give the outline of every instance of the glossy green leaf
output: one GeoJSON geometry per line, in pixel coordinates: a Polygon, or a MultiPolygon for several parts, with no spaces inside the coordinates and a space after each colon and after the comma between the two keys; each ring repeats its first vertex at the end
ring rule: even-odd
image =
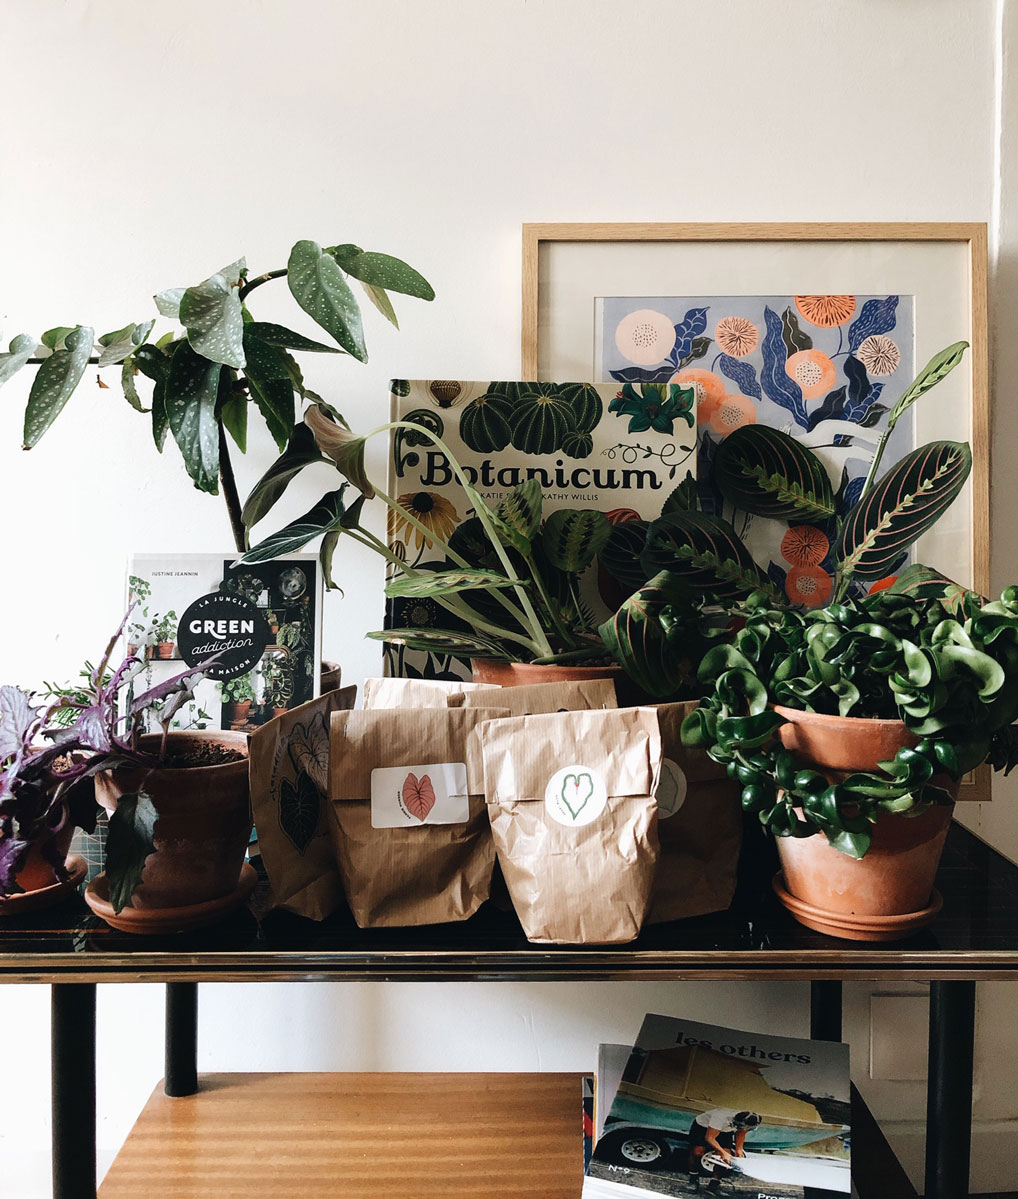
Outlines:
{"type": "Polygon", "coordinates": [[[169,427],[180,450],[188,472],[197,488],[212,494],[218,494],[219,436],[216,408],[222,364],[211,361],[196,353],[188,343],[182,342],[176,348],[169,367],[164,396],[165,411],[169,427]]]}
{"type": "Polygon", "coordinates": [[[97,340],[103,348],[99,356],[98,364],[100,368],[120,363],[133,353],[139,346],[145,343],[155,324],[154,319],[138,324],[132,323],[117,331],[101,335],[97,340]]]}
{"type": "Polygon", "coordinates": [[[496,589],[517,586],[517,582],[497,572],[462,568],[464,569],[398,575],[387,584],[385,592],[388,597],[436,597],[476,589],[496,589]]]}
{"type": "Polygon", "coordinates": [[[666,632],[661,620],[662,613],[669,605],[686,603],[688,590],[680,578],[666,571],[659,573],[627,600],[613,616],[599,626],[598,632],[603,644],[641,690],[657,699],[666,699],[677,693],[684,680],[691,676],[695,667],[680,643],[685,639],[672,637],[666,632]]]}
{"type": "Polygon", "coordinates": [[[348,352],[361,361],[367,361],[360,311],[355,298],[335,258],[324,252],[316,242],[306,240],[295,243],[288,260],[287,277],[288,286],[297,303],[348,352]]]}
{"type": "Polygon", "coordinates": [[[331,253],[342,269],[363,283],[376,287],[430,301],[434,299],[434,290],[423,276],[403,261],[383,253],[362,251],[359,247],[348,244],[331,248],[331,253]]]}
{"type": "Polygon", "coordinates": [[[280,451],[284,449],[293,430],[296,417],[293,381],[288,363],[282,351],[264,341],[251,331],[251,325],[246,325],[243,332],[243,342],[246,359],[244,374],[250,385],[252,395],[280,451]]]}
{"type": "Polygon", "coordinates": [[[223,425],[234,441],[241,453],[246,453],[247,447],[248,407],[248,400],[246,396],[240,393],[234,393],[222,403],[219,416],[223,425]]]}
{"type": "Polygon", "coordinates": [[[88,327],[79,326],[66,333],[62,347],[57,349],[39,365],[28,399],[24,421],[23,448],[29,449],[37,443],[62,410],[83,376],[93,348],[94,330],[88,327]]]}
{"type": "Polygon", "coordinates": [[[244,270],[244,260],[240,259],[197,285],[185,290],[179,304],[179,319],[186,329],[189,343],[196,352],[211,361],[238,369],[245,366],[243,339],[244,322],[238,284],[244,270]]]}
{"type": "Polygon", "coordinates": [[[888,590],[893,594],[911,595],[920,598],[937,598],[949,612],[959,612],[967,596],[981,601],[982,597],[938,571],[919,563],[915,563],[901,572],[888,590]]]}
{"type": "Polygon", "coordinates": [[[245,526],[249,530],[262,519],[275,504],[293,479],[307,466],[313,463],[328,461],[318,448],[314,435],[307,425],[302,423],[294,426],[285,450],[256,483],[246,501],[242,513],[242,519],[245,526]]]}
{"type": "Polygon", "coordinates": [[[110,817],[106,846],[105,870],[109,891],[109,898],[115,912],[119,914],[130,902],[135,889],[141,882],[147,856],[155,852],[154,837],[158,814],[150,797],[144,792],[119,796],[116,809],[110,817]]]}
{"type": "Polygon", "coordinates": [[[0,353],[0,386],[7,382],[10,378],[26,365],[30,358],[34,356],[37,343],[35,338],[28,334],[19,334],[14,337],[9,344],[8,352],[0,353]]]}
{"type": "Polygon", "coordinates": [[[268,561],[300,550],[315,538],[340,527],[344,511],[343,495],[348,484],[344,483],[340,488],[325,495],[315,506],[302,516],[264,539],[246,553],[234,566],[268,561]]]}
{"type": "Polygon", "coordinates": [[[344,353],[340,348],[313,340],[280,325],[271,323],[251,321],[246,324],[245,335],[255,336],[268,345],[287,350],[336,354],[344,353]]]}
{"type": "Polygon", "coordinates": [[[879,480],[845,518],[836,554],[844,573],[863,579],[878,579],[886,575],[904,552],[935,523],[957,496],[968,477],[973,462],[968,444],[946,441],[930,442],[909,453],[879,480]]]}
{"type": "Polygon", "coordinates": [[[761,424],[750,424],[734,430],[719,444],[713,470],[713,479],[727,501],[743,511],[766,517],[812,523],[825,521],[835,515],[835,499],[828,474],[818,457],[788,434],[761,424]]]}
{"type": "Polygon", "coordinates": [[[550,514],[545,521],[541,535],[541,546],[548,561],[557,568],[571,574],[580,573],[589,566],[608,541],[611,531],[611,525],[603,513],[589,509],[580,510],[560,509],[550,514]]]}
{"type": "Polygon", "coordinates": [[[333,577],[333,566],[335,552],[342,534],[340,529],[332,529],[324,535],[319,553],[320,563],[325,587],[327,591],[340,590],[333,577]]]}
{"type": "Polygon", "coordinates": [[[697,511],[677,511],[661,517],[649,526],[641,561],[647,577],[666,569],[680,576],[688,586],[721,599],[734,599],[760,589],[775,594],[775,588],[760,571],[731,524],[719,517],[697,511]]]}

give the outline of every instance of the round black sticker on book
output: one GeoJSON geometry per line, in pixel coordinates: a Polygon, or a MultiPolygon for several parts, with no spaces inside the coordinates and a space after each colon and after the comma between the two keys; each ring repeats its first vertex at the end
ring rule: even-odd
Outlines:
{"type": "Polygon", "coordinates": [[[177,649],[184,661],[194,668],[214,656],[217,660],[205,671],[210,678],[225,680],[246,673],[260,660],[271,638],[269,627],[260,610],[253,603],[239,595],[225,592],[214,592],[201,597],[188,607],[180,620],[177,631],[177,649]]]}

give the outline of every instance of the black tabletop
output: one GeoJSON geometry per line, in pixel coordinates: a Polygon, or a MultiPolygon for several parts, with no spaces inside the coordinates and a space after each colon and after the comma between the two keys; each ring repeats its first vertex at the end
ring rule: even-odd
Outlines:
{"type": "Polygon", "coordinates": [[[258,890],[250,906],[203,930],[170,936],[140,937],[115,931],[93,916],[77,893],[49,911],[0,918],[0,982],[367,979],[371,980],[458,979],[781,979],[1018,979],[1018,868],[958,824],[952,824],[937,880],[944,908],[930,926],[906,940],[881,944],[842,941],[811,931],[796,923],[773,896],[769,882],[777,866],[771,847],[757,827],[748,825],[738,891],[729,911],[647,928],[635,943],[607,948],[529,945],[513,913],[491,902],[467,922],[409,929],[359,930],[345,909],[319,924],[279,910],[266,910],[266,888],[258,890]]]}

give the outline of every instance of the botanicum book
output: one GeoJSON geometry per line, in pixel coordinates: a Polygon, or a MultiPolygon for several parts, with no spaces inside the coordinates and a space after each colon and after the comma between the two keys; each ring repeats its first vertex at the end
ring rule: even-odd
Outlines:
{"type": "Polygon", "coordinates": [[[667,1016],[647,1015],[627,1063],[592,1156],[582,1193],[585,1199],[605,1197],[717,1195],[777,1199],[850,1193],[850,1093],[848,1045],[790,1038],[705,1025],[667,1016]]]}

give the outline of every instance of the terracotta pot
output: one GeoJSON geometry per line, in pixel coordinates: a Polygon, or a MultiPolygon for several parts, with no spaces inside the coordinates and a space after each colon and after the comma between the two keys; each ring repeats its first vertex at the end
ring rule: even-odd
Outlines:
{"type": "Polygon", "coordinates": [[[246,699],[239,701],[228,701],[223,703],[223,716],[224,722],[232,723],[247,721],[252,704],[252,700],[246,699]]]}
{"type": "Polygon", "coordinates": [[[174,642],[170,641],[157,643],[157,650],[156,657],[161,660],[171,659],[173,655],[174,642]]]}
{"type": "Polygon", "coordinates": [[[286,714],[290,710],[284,705],[282,706],[273,706],[272,708],[273,718],[277,718],[286,714]]]}
{"type": "Polygon", "coordinates": [[[510,686],[569,681],[580,681],[596,679],[611,679],[618,683],[626,678],[624,671],[618,665],[588,666],[546,665],[471,658],[473,682],[510,686]]]}
{"type": "MultiPolygon", "coordinates": [[[[30,846],[21,868],[15,876],[15,881],[25,892],[39,890],[52,886],[57,880],[50,862],[44,857],[39,846],[36,842],[30,846]]],[[[69,821],[55,839],[56,848],[62,861],[67,858],[75,828],[69,821]]]]}
{"type": "MultiPolygon", "coordinates": [[[[112,815],[120,796],[143,788],[152,799],[158,814],[154,836],[155,852],[147,857],[141,882],[134,892],[130,906],[135,910],[191,907],[224,897],[237,889],[252,826],[248,787],[247,736],[243,732],[212,731],[169,733],[169,739],[174,748],[219,746],[244,753],[242,759],[209,766],[162,767],[151,770],[124,768],[98,774],[95,780],[96,799],[112,815]]],[[[157,734],[141,738],[141,749],[156,753],[161,737],[157,734]]]]}
{"type": "Polygon", "coordinates": [[[331,661],[323,660],[320,664],[320,694],[339,689],[341,682],[342,673],[340,664],[331,661]]]}
{"type": "MultiPolygon", "coordinates": [[[[779,897],[802,924],[852,940],[887,940],[902,936],[932,919],[937,909],[933,885],[954,805],[936,805],[917,816],[881,813],[872,827],[872,845],[862,859],[855,859],[831,847],[822,833],[806,838],[776,838],[786,896],[780,883],[774,884],[779,897]]],[[[899,721],[830,716],[777,707],[776,711],[791,722],[777,731],[782,742],[834,782],[852,771],[874,771],[879,761],[891,759],[900,747],[915,745],[917,738],[899,721]]],[[[956,790],[954,781],[939,776],[935,781],[947,790],[956,790]]]]}

